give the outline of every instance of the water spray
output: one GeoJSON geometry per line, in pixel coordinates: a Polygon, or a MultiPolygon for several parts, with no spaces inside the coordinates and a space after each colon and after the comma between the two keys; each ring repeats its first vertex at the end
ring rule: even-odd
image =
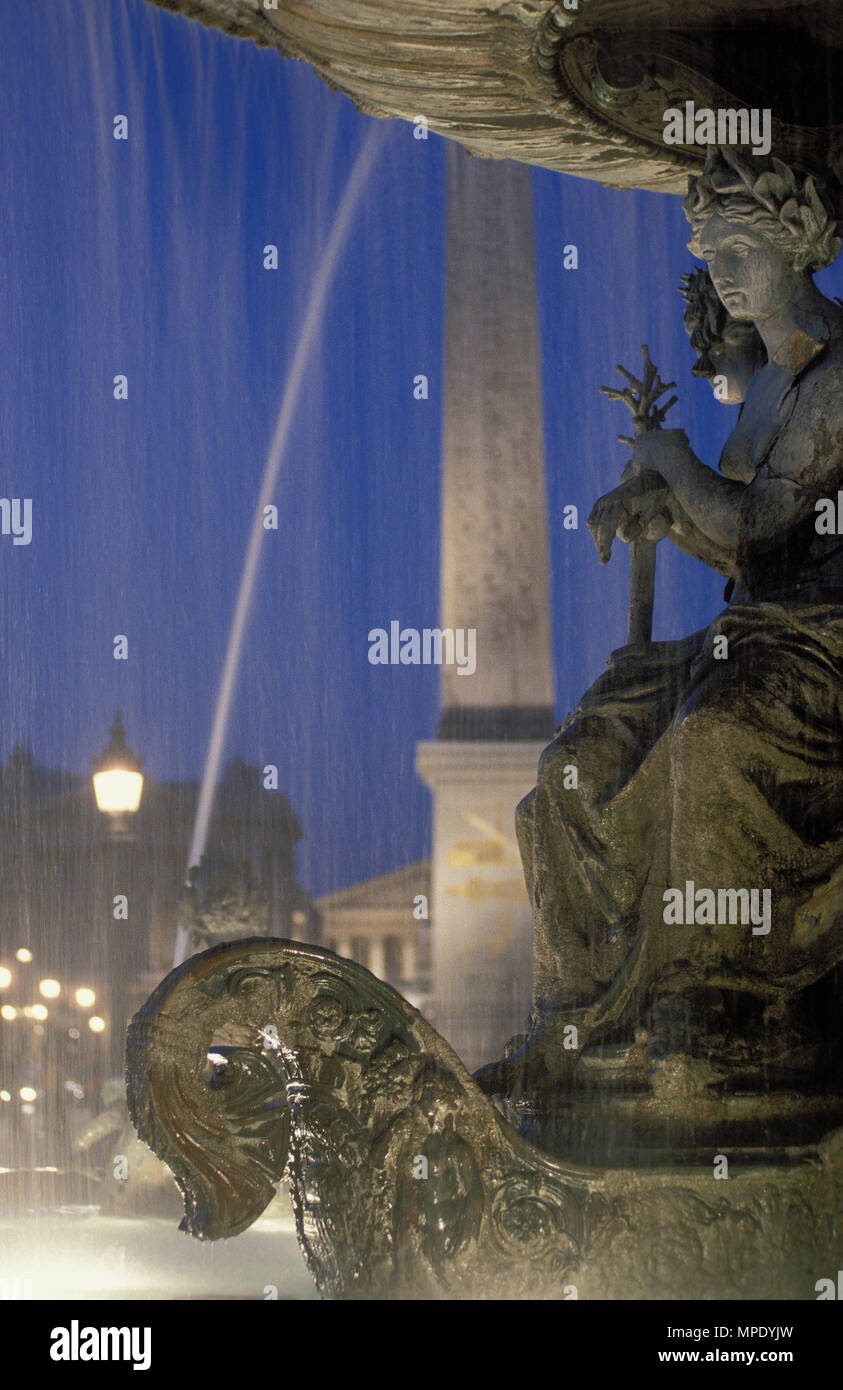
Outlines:
{"type": "MultiPolygon", "coordinates": [[[[341,199],[334,224],[311,289],[292,364],[285,385],[254,514],[221,676],[186,870],[187,883],[191,869],[199,863],[205,847],[247,625],[260,561],[264,511],[272,500],[304,380],[325,311],[326,303],[359,203],[385,136],[381,123],[375,121],[356,158],[341,199]]],[[[186,959],[187,933],[181,925],[177,926],[174,967],[186,959]]]]}

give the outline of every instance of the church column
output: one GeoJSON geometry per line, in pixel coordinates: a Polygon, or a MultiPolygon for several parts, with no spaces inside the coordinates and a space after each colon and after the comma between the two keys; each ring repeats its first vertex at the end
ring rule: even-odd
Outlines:
{"type": "Polygon", "coordinates": [[[368,940],[367,967],[378,979],[385,979],[387,966],[384,936],[378,935],[372,935],[368,940]]]}
{"type": "MultiPolygon", "coordinates": [[[[418,967],[417,962],[417,952],[415,939],[408,937],[406,934],[402,936],[400,948],[400,978],[405,981],[411,981],[415,979],[418,967]]],[[[411,929],[405,927],[405,934],[411,929]]]]}

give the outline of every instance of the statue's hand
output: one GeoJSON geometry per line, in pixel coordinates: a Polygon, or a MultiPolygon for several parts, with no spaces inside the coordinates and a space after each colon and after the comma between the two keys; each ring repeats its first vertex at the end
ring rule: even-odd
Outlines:
{"type": "Polygon", "coordinates": [[[658,540],[666,534],[672,523],[668,505],[669,491],[659,475],[650,472],[629,478],[596,502],[587,522],[602,564],[607,563],[611,556],[612,545],[615,535],[627,542],[643,539],[658,540]]]}
{"type": "Polygon", "coordinates": [[[669,491],[665,488],[645,494],[637,501],[633,512],[628,509],[617,530],[618,538],[627,543],[631,543],[643,540],[656,542],[664,538],[669,532],[673,524],[673,518],[669,503],[669,491]]]}
{"type": "Polygon", "coordinates": [[[672,485],[672,479],[677,469],[681,470],[687,461],[696,459],[684,429],[658,429],[649,431],[637,437],[634,442],[632,458],[623,476],[631,469],[631,476],[639,476],[647,470],[661,474],[665,482],[672,485]]]}

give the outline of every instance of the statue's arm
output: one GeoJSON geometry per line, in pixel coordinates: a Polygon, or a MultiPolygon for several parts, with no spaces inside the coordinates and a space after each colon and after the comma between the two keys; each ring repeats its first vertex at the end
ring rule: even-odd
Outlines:
{"type": "Polygon", "coordinates": [[[672,524],[665,537],[684,553],[708,566],[728,578],[736,578],[736,568],[733,557],[717,544],[694,524],[688,514],[680,505],[675,495],[671,495],[669,505],[672,524]]]}
{"type": "Polygon", "coordinates": [[[675,537],[671,528],[671,537],[682,550],[696,536],[716,554],[719,562],[714,567],[727,574],[737,558],[740,530],[741,507],[747,489],[745,485],[727,478],[705,465],[696,457],[683,430],[663,430],[640,436],[635,442],[634,461],[636,468],[655,471],[662,477],[671,494],[671,509],[677,520],[675,537]]]}
{"type": "MultiPolygon", "coordinates": [[[[642,469],[634,457],[622,473],[621,486],[596,502],[588,524],[593,533],[603,564],[610,556],[611,536],[616,533],[624,541],[668,539],[682,551],[728,577],[736,577],[734,556],[697,524],[688,508],[682,505],[677,489],[669,487],[663,475],[667,470],[661,436],[655,436],[659,443],[647,452],[648,467],[642,469]]],[[[703,483],[707,484],[710,471],[694,459],[702,473],[703,483]]],[[[745,484],[737,484],[739,490],[745,484]]]]}
{"type": "Polygon", "coordinates": [[[835,495],[843,469],[843,367],[833,367],[805,389],[799,410],[777,443],[771,462],[763,466],[748,486],[724,477],[697,459],[683,431],[656,431],[636,439],[634,457],[636,468],[653,470],[663,478],[678,506],[692,524],[734,563],[748,550],[773,546],[806,517],[815,513],[818,498],[835,495]]]}
{"type": "MultiPolygon", "coordinates": [[[[689,509],[682,506],[677,492],[667,484],[660,459],[658,472],[653,464],[639,473],[628,472],[619,486],[597,500],[587,521],[602,564],[609,560],[615,535],[624,541],[671,539],[681,550],[725,575],[734,576],[733,554],[697,524],[689,509]]],[[[737,490],[742,492],[743,484],[734,484],[737,490]]],[[[711,471],[699,465],[705,475],[711,471]]],[[[700,510],[705,515],[704,505],[700,510]]]]}

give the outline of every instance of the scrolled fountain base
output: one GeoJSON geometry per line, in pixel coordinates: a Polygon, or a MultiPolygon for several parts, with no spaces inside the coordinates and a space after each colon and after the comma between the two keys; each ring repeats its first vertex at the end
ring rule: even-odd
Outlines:
{"type": "Polygon", "coordinates": [[[183,1228],[201,1240],[234,1236],[248,1227],[269,1203],[282,1176],[289,1180],[300,1244],[318,1289],[328,1297],[398,1299],[671,1299],[816,1298],[816,1284],[843,1266],[843,1128],[796,1147],[738,1145],[725,1175],[726,1146],[700,1161],[708,1136],[686,1162],[627,1162],[622,1147],[588,1155],[581,1127],[571,1126],[570,1098],[553,1111],[510,1106],[508,1117],[480,1090],[450,1047],[403,998],[360,966],[313,946],[261,938],[216,946],[172,970],[135,1017],[128,1036],[128,1100],[139,1135],[172,1170],[185,1202],[183,1228]]]}

